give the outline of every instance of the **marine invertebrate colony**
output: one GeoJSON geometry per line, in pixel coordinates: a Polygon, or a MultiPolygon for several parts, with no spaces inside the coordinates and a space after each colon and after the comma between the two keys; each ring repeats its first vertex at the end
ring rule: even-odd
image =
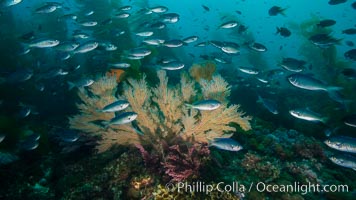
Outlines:
{"type": "Polygon", "coordinates": [[[199,81],[200,91],[195,88],[196,83],[189,79],[187,75],[182,75],[180,82],[177,86],[172,86],[168,85],[168,78],[165,71],[158,71],[159,84],[155,87],[149,87],[144,75],[140,80],[128,79],[127,83],[123,83],[123,94],[116,97],[117,85],[115,77],[102,77],[89,87],[89,90],[79,90],[79,96],[83,102],[77,105],[81,113],[70,118],[70,122],[71,128],[81,130],[90,134],[97,135],[101,137],[97,148],[101,153],[115,144],[120,144],[125,145],[132,144],[151,145],[157,152],[162,151],[163,147],[163,143],[170,145],[175,144],[181,140],[188,141],[192,143],[207,143],[214,138],[221,137],[231,137],[232,134],[226,134],[236,129],[228,125],[231,123],[237,123],[245,130],[250,130],[249,117],[245,117],[243,112],[238,111],[239,105],[228,105],[227,97],[230,95],[230,88],[225,80],[219,75],[213,76],[211,81],[203,80],[199,81]],[[114,117],[114,113],[98,112],[102,108],[119,99],[126,99],[130,104],[129,110],[137,113],[136,126],[130,124],[114,125],[107,127],[95,122],[108,121],[114,117]],[[221,106],[217,109],[210,111],[199,111],[195,109],[191,109],[184,104],[201,99],[215,99],[221,102],[221,106]]]}

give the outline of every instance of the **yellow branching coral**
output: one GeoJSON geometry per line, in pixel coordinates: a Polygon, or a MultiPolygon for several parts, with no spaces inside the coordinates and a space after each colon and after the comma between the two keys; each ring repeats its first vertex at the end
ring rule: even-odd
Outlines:
{"type": "Polygon", "coordinates": [[[117,85],[115,77],[103,77],[90,86],[89,92],[85,90],[80,90],[78,94],[83,103],[77,105],[81,113],[78,115],[70,118],[70,122],[71,128],[78,129],[92,134],[101,136],[98,148],[99,152],[104,151],[114,144],[150,144],[155,147],[163,141],[168,144],[180,139],[191,142],[206,142],[218,137],[231,137],[231,132],[236,130],[229,123],[238,123],[244,131],[250,129],[249,117],[244,117],[244,113],[239,111],[239,105],[228,105],[227,99],[230,94],[230,88],[225,80],[219,75],[213,76],[211,81],[203,80],[200,81],[200,90],[195,89],[196,84],[185,73],[181,77],[180,85],[174,86],[168,85],[168,78],[165,71],[157,71],[159,82],[156,87],[150,87],[147,83],[145,75],[141,80],[128,79],[126,83],[123,83],[123,92],[121,96],[115,97],[117,85]],[[113,125],[105,128],[99,124],[93,122],[100,120],[104,120],[108,121],[114,117],[114,113],[109,113],[97,112],[102,108],[119,99],[126,99],[130,104],[129,110],[137,113],[136,123],[143,133],[140,132],[130,124],[118,125],[113,125]],[[203,99],[218,99],[222,104],[218,109],[211,111],[200,111],[188,108],[184,103],[191,103],[193,99],[198,100],[203,99]],[[204,95],[197,95],[199,90],[204,95]]]}
{"type": "Polygon", "coordinates": [[[227,101],[227,99],[230,95],[231,91],[231,86],[229,86],[227,82],[219,75],[214,75],[216,76],[213,76],[211,81],[206,81],[208,80],[202,79],[198,82],[201,86],[202,92],[205,99],[213,99],[221,101],[227,101]]]}
{"type": "Polygon", "coordinates": [[[240,125],[243,130],[250,130],[251,128],[249,123],[250,117],[241,117],[245,114],[238,111],[239,105],[232,105],[228,107],[226,105],[222,105],[221,107],[215,110],[211,111],[201,111],[200,113],[201,115],[196,120],[198,113],[197,111],[189,113],[190,112],[186,112],[182,120],[184,128],[181,136],[184,140],[202,142],[206,142],[206,143],[215,138],[224,137],[231,137],[233,134],[225,134],[228,132],[235,131],[235,128],[229,126],[229,123],[236,123],[240,125]]]}
{"type": "Polygon", "coordinates": [[[202,80],[200,79],[211,80],[212,77],[216,69],[216,65],[215,63],[211,61],[208,61],[202,64],[193,64],[190,69],[189,71],[191,76],[197,81],[198,81],[202,80]]]}
{"type": "Polygon", "coordinates": [[[195,82],[189,79],[188,75],[184,73],[181,76],[180,86],[181,88],[181,92],[184,102],[191,102],[193,97],[193,96],[197,94],[197,90],[194,89],[195,82]]]}
{"type": "Polygon", "coordinates": [[[123,86],[124,94],[118,98],[127,99],[131,106],[132,110],[138,114],[137,121],[139,126],[145,129],[144,132],[148,132],[153,133],[157,130],[158,124],[156,123],[158,120],[155,115],[152,114],[153,110],[151,107],[152,102],[151,99],[152,94],[151,90],[148,86],[144,76],[141,80],[128,79],[128,84],[124,82],[124,88],[123,86]]]}
{"type": "Polygon", "coordinates": [[[91,85],[88,91],[84,89],[79,89],[78,94],[83,103],[77,105],[78,109],[79,107],[80,114],[69,118],[69,123],[71,128],[80,130],[93,135],[97,135],[101,137],[101,140],[97,148],[101,153],[109,148],[114,144],[136,144],[140,143],[140,139],[134,129],[129,125],[122,125],[118,127],[111,128],[105,129],[104,127],[97,124],[94,122],[101,120],[108,121],[114,117],[114,113],[106,113],[97,111],[103,108],[107,105],[118,100],[115,96],[116,91],[117,87],[116,77],[102,77],[91,85]]]}

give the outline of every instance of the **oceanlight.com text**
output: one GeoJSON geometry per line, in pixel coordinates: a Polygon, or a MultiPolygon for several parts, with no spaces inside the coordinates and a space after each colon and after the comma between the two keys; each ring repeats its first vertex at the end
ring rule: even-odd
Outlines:
{"type": "Polygon", "coordinates": [[[171,183],[166,184],[166,188],[170,191],[174,191],[191,193],[191,192],[208,194],[214,191],[222,192],[244,193],[248,193],[254,190],[260,192],[266,192],[271,193],[275,192],[286,193],[295,192],[304,195],[308,193],[331,192],[348,192],[349,190],[348,185],[323,185],[310,183],[306,184],[302,184],[298,182],[294,182],[293,184],[280,185],[276,184],[270,184],[262,182],[253,182],[249,184],[243,184],[237,181],[230,183],[221,182],[214,184],[208,184],[201,181],[187,183],[189,182],[179,182],[175,184],[171,183]]]}

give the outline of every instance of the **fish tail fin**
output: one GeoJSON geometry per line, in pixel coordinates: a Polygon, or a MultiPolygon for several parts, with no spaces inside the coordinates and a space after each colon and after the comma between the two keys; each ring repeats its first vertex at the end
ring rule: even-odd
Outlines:
{"type": "Polygon", "coordinates": [[[288,7],[281,9],[280,14],[286,17],[285,11],[290,7],[288,5],[288,7]]]}
{"type": "Polygon", "coordinates": [[[193,105],[192,104],[184,103],[186,107],[187,106],[189,108],[193,108],[193,105]]]}
{"type": "Polygon", "coordinates": [[[342,87],[332,86],[331,86],[327,88],[327,91],[338,91],[344,89],[342,87]]]}
{"type": "Polygon", "coordinates": [[[276,27],[276,33],[274,34],[279,34],[281,31],[282,30],[278,27],[276,27]]]}
{"type": "Polygon", "coordinates": [[[327,123],[329,120],[329,118],[327,117],[323,117],[321,120],[322,123],[327,124],[327,123]]]}
{"type": "Polygon", "coordinates": [[[102,127],[106,130],[109,128],[110,122],[108,121],[102,121],[101,123],[102,127]]]}
{"type": "Polygon", "coordinates": [[[30,52],[31,51],[31,47],[30,44],[26,43],[21,43],[22,48],[22,52],[18,54],[23,55],[24,55],[30,52]]]}
{"type": "Polygon", "coordinates": [[[208,147],[214,146],[212,144],[214,140],[215,139],[208,139],[208,147]]]}
{"type": "Polygon", "coordinates": [[[68,82],[68,89],[71,90],[75,87],[75,84],[72,82],[68,81],[67,84],[68,82]]]}

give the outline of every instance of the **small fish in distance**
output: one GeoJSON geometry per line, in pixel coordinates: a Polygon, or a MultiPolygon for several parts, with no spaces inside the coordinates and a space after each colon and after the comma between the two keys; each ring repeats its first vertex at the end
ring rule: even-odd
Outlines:
{"type": "Polygon", "coordinates": [[[288,29],[284,27],[277,27],[277,31],[276,34],[279,34],[284,37],[289,37],[291,35],[291,31],[288,29]]]}
{"type": "Polygon", "coordinates": [[[285,16],[285,15],[284,11],[288,8],[282,8],[278,6],[274,6],[272,7],[268,10],[268,14],[271,16],[276,16],[280,14],[284,16],[285,16]]]}

